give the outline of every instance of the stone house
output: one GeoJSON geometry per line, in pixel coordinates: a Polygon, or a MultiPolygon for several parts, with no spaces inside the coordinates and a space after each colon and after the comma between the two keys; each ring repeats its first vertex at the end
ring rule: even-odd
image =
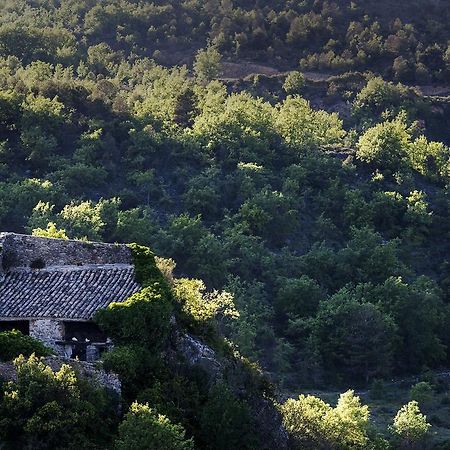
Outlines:
{"type": "Polygon", "coordinates": [[[15,329],[40,340],[59,355],[73,358],[77,357],[81,360],[94,361],[112,344],[92,320],[96,311],[107,306],[111,303],[123,301],[141,288],[135,279],[131,251],[126,245],[94,243],[79,241],[36,237],[11,233],[0,233],[0,331],[15,329]]]}

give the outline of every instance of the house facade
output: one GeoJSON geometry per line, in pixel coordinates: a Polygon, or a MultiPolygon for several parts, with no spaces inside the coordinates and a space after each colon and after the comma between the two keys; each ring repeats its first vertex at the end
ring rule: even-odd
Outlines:
{"type": "Polygon", "coordinates": [[[0,331],[16,329],[41,341],[59,355],[82,360],[93,361],[112,345],[110,341],[93,322],[92,318],[99,309],[107,307],[110,303],[123,301],[142,287],[135,280],[134,268],[130,249],[125,245],[97,243],[37,237],[11,233],[0,233],[0,331]]]}

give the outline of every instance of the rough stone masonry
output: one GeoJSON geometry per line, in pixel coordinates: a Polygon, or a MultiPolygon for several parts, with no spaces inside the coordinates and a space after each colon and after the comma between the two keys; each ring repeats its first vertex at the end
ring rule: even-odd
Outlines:
{"type": "Polygon", "coordinates": [[[107,340],[91,321],[97,310],[103,308],[114,302],[121,302],[140,289],[140,285],[136,282],[130,249],[125,245],[95,243],[79,241],[36,237],[11,233],[0,233],[0,330],[16,328],[40,340],[60,355],[82,359],[95,360],[108,345],[107,340]]]}

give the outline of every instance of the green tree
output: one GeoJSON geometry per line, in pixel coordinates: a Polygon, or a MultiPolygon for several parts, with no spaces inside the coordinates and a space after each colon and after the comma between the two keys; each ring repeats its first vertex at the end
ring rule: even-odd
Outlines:
{"type": "Polygon", "coordinates": [[[380,234],[367,227],[361,228],[353,228],[351,231],[351,237],[346,246],[337,253],[337,270],[340,277],[340,287],[347,282],[362,283],[366,282],[381,283],[391,276],[400,276],[406,273],[406,268],[401,259],[399,253],[399,241],[394,239],[386,242],[380,234]]]}
{"type": "Polygon", "coordinates": [[[305,78],[302,73],[297,71],[293,71],[288,74],[284,82],[283,87],[284,91],[289,95],[300,95],[301,91],[305,84],[305,78]]]}
{"type": "Polygon", "coordinates": [[[413,141],[410,147],[409,157],[411,166],[417,171],[423,175],[435,180],[443,179],[446,180],[450,177],[450,148],[440,142],[429,141],[425,136],[422,135],[413,141]]]}
{"type": "Polygon", "coordinates": [[[395,416],[391,430],[394,435],[399,439],[401,448],[410,449],[418,449],[423,448],[422,446],[430,430],[431,426],[427,421],[426,416],[421,413],[417,401],[411,401],[400,409],[395,416]]]}
{"type": "Polygon", "coordinates": [[[396,358],[397,364],[405,370],[418,370],[425,366],[436,367],[445,357],[445,347],[443,343],[446,335],[442,331],[444,317],[442,313],[443,305],[440,291],[436,285],[431,279],[422,276],[413,282],[408,284],[401,278],[391,277],[378,286],[363,285],[361,291],[365,299],[378,305],[380,309],[393,318],[398,327],[399,340],[398,354],[396,358]]]}
{"type": "Polygon", "coordinates": [[[181,311],[181,318],[183,322],[197,334],[209,335],[219,323],[225,319],[235,319],[239,317],[239,314],[235,307],[233,296],[229,293],[225,291],[220,292],[216,291],[210,292],[205,292],[206,288],[202,280],[180,279],[174,280],[173,290],[175,301],[179,304],[181,311]]]}
{"type": "Polygon", "coordinates": [[[381,77],[374,77],[369,80],[366,85],[357,95],[352,106],[352,113],[358,118],[369,122],[378,121],[379,117],[388,115],[393,118],[402,111],[407,112],[409,118],[413,120],[416,116],[419,109],[424,109],[419,96],[416,91],[401,84],[396,84],[384,81],[381,77]]]}
{"type": "Polygon", "coordinates": [[[73,202],[65,206],[59,214],[60,222],[67,231],[68,235],[73,238],[83,238],[94,241],[101,240],[101,233],[105,225],[101,217],[99,204],[95,205],[92,201],[85,201],[77,204],[73,202]]]}
{"type": "Polygon", "coordinates": [[[369,440],[368,434],[369,420],[369,410],[367,406],[361,405],[359,397],[355,396],[353,391],[348,391],[340,396],[336,407],[334,408],[317,397],[300,395],[298,399],[288,399],[280,408],[283,418],[283,424],[295,440],[297,449],[327,449],[352,450],[368,448],[369,440]]]}
{"type": "Polygon", "coordinates": [[[298,151],[305,151],[314,149],[324,146],[337,146],[342,143],[345,132],[342,126],[342,121],[335,112],[330,114],[321,110],[317,111],[312,109],[308,101],[298,96],[289,96],[284,102],[278,105],[274,115],[275,127],[287,145],[298,151]]]}
{"type": "Polygon", "coordinates": [[[370,303],[360,303],[355,292],[347,288],[343,288],[328,300],[321,303],[317,316],[314,322],[312,334],[315,347],[322,356],[325,365],[331,372],[335,370],[342,371],[351,377],[363,379],[367,382],[371,378],[388,374],[392,367],[397,341],[397,327],[393,320],[374,305],[370,303]]]}
{"type": "Polygon", "coordinates": [[[200,422],[201,435],[206,444],[206,449],[225,450],[232,448],[249,449],[257,447],[255,442],[257,434],[252,422],[249,409],[243,401],[238,400],[235,396],[225,384],[216,384],[209,394],[208,399],[202,410],[200,422]]]}
{"type": "Polygon", "coordinates": [[[115,448],[118,450],[152,450],[156,449],[161,450],[194,450],[194,440],[185,438],[185,431],[182,426],[176,424],[172,424],[166,416],[159,414],[147,404],[141,404],[134,402],[125,416],[122,422],[119,426],[119,435],[115,442],[115,448]]]}
{"type": "Polygon", "coordinates": [[[197,52],[194,64],[194,71],[197,78],[200,83],[207,83],[220,76],[221,72],[221,55],[215,46],[210,45],[204,49],[201,49],[197,52]]]}
{"type": "Polygon", "coordinates": [[[324,297],[324,292],[315,280],[314,280],[303,274],[299,279],[281,279],[282,284],[276,296],[276,309],[291,318],[302,317],[313,317],[317,311],[320,302],[324,297]]]}
{"type": "Polygon", "coordinates": [[[95,448],[109,445],[115,422],[115,413],[111,399],[106,392],[97,389],[78,376],[69,365],[63,364],[59,370],[54,371],[36,356],[31,355],[28,359],[21,355],[14,362],[18,379],[6,383],[0,405],[1,420],[0,425],[0,438],[13,448],[71,449],[78,448],[95,448]],[[98,428],[98,423],[102,423],[102,427],[98,428]]]}
{"type": "Polygon", "coordinates": [[[410,390],[410,398],[418,403],[419,406],[426,410],[430,407],[433,402],[434,398],[434,394],[433,387],[427,382],[419,382],[413,386],[410,390]]]}
{"type": "Polygon", "coordinates": [[[59,229],[57,228],[55,223],[50,221],[45,229],[39,228],[34,228],[32,231],[32,235],[34,236],[51,238],[64,239],[68,239],[68,238],[64,229],[59,229]]]}
{"type": "Polygon", "coordinates": [[[247,93],[231,94],[223,103],[214,104],[212,109],[205,106],[200,115],[196,117],[193,129],[193,135],[201,142],[219,159],[225,162],[227,166],[234,166],[240,162],[251,162],[259,164],[270,164],[275,156],[273,149],[277,141],[277,137],[273,122],[273,109],[271,105],[261,99],[256,99],[247,93]]]}
{"type": "Polygon", "coordinates": [[[376,167],[393,170],[399,170],[404,164],[406,160],[411,142],[411,133],[402,117],[393,120],[380,123],[369,129],[360,137],[357,146],[357,158],[376,167]]]}

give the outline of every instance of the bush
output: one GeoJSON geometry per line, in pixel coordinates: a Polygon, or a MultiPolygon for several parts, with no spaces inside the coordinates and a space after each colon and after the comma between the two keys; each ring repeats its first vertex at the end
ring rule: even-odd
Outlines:
{"type": "Polygon", "coordinates": [[[381,77],[376,77],[369,80],[366,85],[357,95],[353,105],[353,114],[358,118],[371,121],[383,115],[388,115],[392,117],[398,114],[402,111],[406,112],[410,118],[414,119],[417,114],[417,109],[423,107],[423,102],[416,91],[401,84],[396,84],[384,81],[381,77]]]}
{"type": "Polygon", "coordinates": [[[256,445],[254,436],[257,434],[253,427],[247,405],[243,402],[237,399],[226,385],[219,384],[214,387],[210,393],[209,397],[202,411],[200,424],[202,436],[206,444],[206,448],[217,450],[226,450],[236,448],[243,449],[259,448],[256,445]]]}
{"type": "Polygon", "coordinates": [[[283,90],[289,95],[296,95],[300,94],[301,90],[305,84],[305,78],[302,73],[297,71],[293,71],[288,74],[283,85],[283,90]]]}
{"type": "Polygon", "coordinates": [[[361,405],[359,397],[355,396],[353,391],[348,391],[340,396],[337,406],[334,408],[317,397],[300,395],[297,400],[289,399],[280,407],[284,426],[294,439],[295,448],[304,449],[332,448],[337,449],[367,449],[369,442],[368,434],[369,414],[368,407],[361,405]]]}
{"type": "Polygon", "coordinates": [[[410,140],[410,134],[404,121],[401,117],[394,120],[383,122],[369,129],[360,137],[357,147],[357,158],[365,162],[384,169],[397,170],[401,168],[407,157],[410,140]]]}
{"type": "Polygon", "coordinates": [[[283,279],[283,283],[276,296],[276,307],[279,312],[286,314],[289,318],[304,317],[311,317],[316,314],[320,301],[324,298],[324,294],[321,288],[316,281],[303,274],[300,278],[294,279],[283,279]]]}
{"type": "Polygon", "coordinates": [[[161,288],[160,283],[156,283],[143,289],[129,298],[124,302],[110,304],[107,308],[97,312],[94,319],[105,333],[113,339],[116,344],[137,344],[150,349],[155,350],[161,346],[168,334],[170,327],[169,321],[173,310],[171,301],[165,287],[161,288]]]}
{"type": "Polygon", "coordinates": [[[219,52],[215,46],[209,46],[204,49],[200,49],[197,53],[194,64],[194,71],[197,78],[200,83],[207,83],[215,78],[219,77],[221,73],[221,56],[219,52]]]}
{"type": "Polygon", "coordinates": [[[422,408],[426,408],[430,407],[433,402],[434,398],[434,392],[432,386],[427,382],[419,382],[412,387],[410,391],[410,396],[411,400],[415,400],[422,408]]]}
{"type": "Polygon", "coordinates": [[[226,319],[235,319],[240,316],[235,307],[233,296],[229,293],[225,291],[219,292],[218,291],[206,292],[206,288],[203,281],[199,280],[182,278],[175,281],[173,290],[175,301],[179,310],[178,318],[182,324],[195,333],[207,337],[214,337],[217,323],[226,319]]]}
{"type": "Polygon", "coordinates": [[[171,423],[169,419],[150,408],[148,404],[140,404],[134,401],[119,428],[119,436],[114,446],[118,450],[189,450],[194,450],[194,444],[192,439],[186,439],[184,429],[179,425],[171,423]]]}
{"type": "Polygon", "coordinates": [[[127,246],[131,249],[135,270],[136,278],[139,283],[144,287],[151,283],[159,282],[161,289],[167,288],[165,280],[156,263],[155,255],[149,248],[135,244],[130,244],[127,246]]]}
{"type": "Polygon", "coordinates": [[[116,418],[115,405],[105,390],[96,389],[87,381],[78,376],[69,365],[64,364],[58,371],[54,371],[37,357],[33,355],[27,359],[22,355],[14,361],[18,379],[6,383],[0,406],[0,440],[9,448],[57,449],[96,448],[108,448],[116,418]]]}
{"type": "Polygon", "coordinates": [[[421,413],[417,401],[411,401],[400,409],[396,415],[391,430],[394,435],[400,441],[400,445],[406,448],[413,448],[423,442],[427,436],[431,426],[427,421],[426,416],[421,413]]]}
{"type": "Polygon", "coordinates": [[[154,379],[160,368],[161,364],[159,353],[154,353],[152,349],[148,349],[137,345],[130,345],[128,346],[120,346],[114,347],[111,351],[106,353],[103,358],[103,366],[105,370],[113,372],[119,376],[122,383],[122,392],[125,399],[130,401],[134,399],[138,392],[154,379]]]}
{"type": "Polygon", "coordinates": [[[4,361],[9,361],[21,355],[28,356],[34,354],[37,356],[49,356],[52,352],[49,348],[45,347],[41,342],[29,336],[23,334],[17,330],[0,332],[0,359],[4,361]]]}

